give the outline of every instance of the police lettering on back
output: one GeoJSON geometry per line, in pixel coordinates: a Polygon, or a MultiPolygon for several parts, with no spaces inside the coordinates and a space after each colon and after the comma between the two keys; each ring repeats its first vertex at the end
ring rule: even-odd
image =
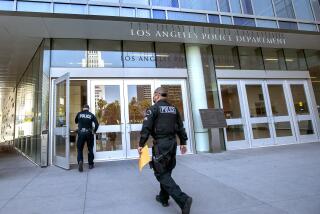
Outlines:
{"type": "Polygon", "coordinates": [[[91,121],[92,117],[90,114],[81,114],[80,113],[79,118],[84,119],[90,119],[91,121]]]}
{"type": "Polygon", "coordinates": [[[176,108],[173,106],[159,106],[160,108],[160,113],[165,113],[176,114],[176,108]]]}

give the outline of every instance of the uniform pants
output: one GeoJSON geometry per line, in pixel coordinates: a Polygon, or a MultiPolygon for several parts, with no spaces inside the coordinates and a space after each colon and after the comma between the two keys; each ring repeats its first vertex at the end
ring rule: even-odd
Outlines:
{"type": "Polygon", "coordinates": [[[166,202],[169,200],[169,196],[171,196],[179,206],[181,209],[184,207],[185,203],[189,196],[183,192],[180,188],[175,182],[171,175],[174,168],[175,168],[176,162],[176,153],[177,145],[175,141],[176,140],[168,140],[164,142],[157,142],[157,143],[153,148],[153,153],[156,146],[160,154],[164,154],[170,151],[169,154],[171,157],[170,161],[167,164],[165,172],[159,173],[155,171],[155,175],[160,184],[160,190],[159,197],[160,195],[160,200],[166,202]]]}
{"type": "Polygon", "coordinates": [[[78,164],[81,160],[83,163],[83,151],[84,145],[87,141],[88,155],[88,159],[89,165],[93,165],[94,164],[93,159],[94,161],[93,145],[94,147],[94,135],[90,132],[79,132],[78,134],[77,147],[77,151],[78,153],[77,158],[78,164]]]}

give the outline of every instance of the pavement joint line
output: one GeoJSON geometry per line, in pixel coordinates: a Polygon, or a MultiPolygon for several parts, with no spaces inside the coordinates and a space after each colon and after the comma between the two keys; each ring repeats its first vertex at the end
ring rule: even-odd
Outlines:
{"type": "MultiPolygon", "coordinates": [[[[220,184],[236,191],[240,193],[240,194],[252,199],[254,199],[260,203],[262,204],[260,205],[266,205],[280,210],[284,212],[285,213],[289,214],[288,212],[280,208],[274,206],[268,202],[263,201],[249,194],[237,189],[237,188],[234,187],[226,184],[205,174],[194,169],[186,165],[182,164],[183,165],[187,168],[188,168],[203,176],[208,178],[209,180],[213,180],[218,183],[220,183],[220,184]]],[[[258,206],[246,206],[239,208],[239,209],[248,207],[260,207],[258,206]]],[[[238,209],[234,209],[234,210],[238,210],[238,209]]]]}
{"type": "Polygon", "coordinates": [[[7,206],[10,202],[11,201],[17,197],[22,191],[26,189],[26,187],[32,183],[36,178],[37,177],[44,172],[44,170],[40,170],[36,175],[31,178],[29,182],[26,183],[15,195],[8,199],[6,203],[4,203],[4,204],[0,209],[0,211],[7,206]]]}
{"type": "Polygon", "coordinates": [[[86,200],[87,192],[88,184],[89,176],[89,172],[86,172],[87,176],[86,177],[86,185],[85,192],[84,201],[83,210],[83,214],[85,214],[86,204],[86,200]]]}

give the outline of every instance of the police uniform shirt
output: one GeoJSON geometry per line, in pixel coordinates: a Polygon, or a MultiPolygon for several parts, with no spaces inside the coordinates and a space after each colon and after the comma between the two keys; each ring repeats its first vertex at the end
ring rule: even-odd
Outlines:
{"type": "Polygon", "coordinates": [[[96,124],[95,125],[94,133],[95,132],[96,132],[99,126],[99,124],[96,118],[92,113],[87,110],[85,110],[83,111],[78,113],[75,119],[75,123],[78,124],[78,129],[81,130],[92,130],[92,123],[96,124]]]}
{"type": "Polygon", "coordinates": [[[166,100],[160,100],[146,111],[146,115],[144,119],[142,129],[140,133],[141,135],[139,145],[141,147],[143,147],[148,139],[150,133],[155,140],[160,138],[173,137],[177,134],[180,140],[180,145],[186,145],[187,137],[180,114],[177,108],[168,103],[166,100]]]}

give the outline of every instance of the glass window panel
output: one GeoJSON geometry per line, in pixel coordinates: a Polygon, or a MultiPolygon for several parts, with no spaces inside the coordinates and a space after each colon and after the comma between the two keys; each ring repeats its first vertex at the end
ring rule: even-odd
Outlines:
{"type": "Polygon", "coordinates": [[[160,68],[186,68],[186,63],[184,46],[183,44],[173,43],[156,43],[156,53],[157,67],[160,68]]]}
{"type": "Polygon", "coordinates": [[[115,7],[96,6],[89,6],[89,14],[95,15],[110,16],[119,16],[119,8],[115,7]]]}
{"type": "Polygon", "coordinates": [[[272,0],[252,0],[253,5],[255,13],[255,15],[260,16],[274,16],[273,8],[272,4],[272,0]]]}
{"type": "Polygon", "coordinates": [[[300,134],[301,135],[307,135],[314,134],[314,130],[313,128],[312,121],[308,120],[304,121],[299,121],[298,123],[300,134]]]}
{"type": "Polygon", "coordinates": [[[168,19],[171,20],[191,21],[196,22],[207,22],[207,19],[205,14],[192,13],[180,12],[168,11],[168,19]]]}
{"type": "Polygon", "coordinates": [[[226,128],[227,140],[228,141],[236,141],[245,140],[244,132],[243,127],[243,125],[230,125],[226,128]]]}
{"type": "Polygon", "coordinates": [[[17,11],[37,12],[51,12],[50,7],[50,3],[36,2],[28,2],[18,1],[17,4],[17,11]]]}
{"type": "Polygon", "coordinates": [[[216,0],[200,0],[202,1],[196,0],[180,0],[180,7],[182,8],[193,9],[202,10],[206,10],[217,11],[217,5],[216,0]]]}
{"type": "Polygon", "coordinates": [[[299,26],[299,30],[312,31],[317,31],[317,29],[316,25],[312,24],[300,23],[297,25],[299,26]]]}
{"type": "Polygon", "coordinates": [[[118,4],[119,2],[119,0],[104,0],[104,2],[113,3],[118,4]]]}
{"type": "Polygon", "coordinates": [[[9,10],[10,11],[14,9],[13,7],[14,3],[13,1],[0,1],[0,10],[9,10]]]}
{"type": "Polygon", "coordinates": [[[305,115],[309,114],[309,111],[308,104],[304,88],[304,85],[298,84],[293,84],[291,85],[290,85],[293,101],[295,109],[296,114],[299,115],[305,115]]]}
{"type": "Polygon", "coordinates": [[[178,0],[152,0],[152,5],[158,6],[173,7],[177,7],[178,9],[179,5],[178,0]]]}
{"type": "Polygon", "coordinates": [[[253,11],[251,3],[251,0],[241,0],[242,4],[243,13],[246,14],[248,14],[253,15],[253,11]]]}
{"type": "Polygon", "coordinates": [[[284,57],[283,50],[282,49],[266,48],[262,48],[262,52],[263,56],[264,64],[266,70],[286,70],[286,66],[284,57]]]}
{"type": "Polygon", "coordinates": [[[152,101],[151,86],[149,85],[128,85],[128,99],[129,105],[128,103],[129,115],[129,123],[132,124],[142,124],[145,116],[145,111],[152,105],[152,101]]]}
{"type": "Polygon", "coordinates": [[[228,2],[228,0],[218,0],[219,4],[220,11],[223,12],[230,12],[229,0],[228,2]]]}
{"type": "Polygon", "coordinates": [[[56,115],[56,127],[64,127],[66,124],[66,81],[64,81],[56,85],[56,111],[55,109],[56,115]]]}
{"type": "Polygon", "coordinates": [[[153,12],[153,18],[156,19],[166,19],[166,16],[165,11],[161,10],[155,10],[151,11],[153,12]]]}
{"type": "Polygon", "coordinates": [[[135,9],[133,8],[121,8],[120,12],[120,16],[129,17],[133,17],[137,16],[135,14],[135,9]]]}
{"type": "Polygon", "coordinates": [[[314,19],[311,7],[309,0],[293,0],[293,4],[295,9],[296,17],[298,19],[310,20],[314,20],[314,19]]]}
{"type": "Polygon", "coordinates": [[[123,67],[122,56],[121,45],[121,41],[96,40],[89,40],[89,44],[87,56],[88,56],[88,60],[87,65],[89,67],[123,67]]]}
{"type": "Polygon", "coordinates": [[[145,5],[149,5],[149,0],[121,0],[122,4],[134,4],[145,5]]]}
{"type": "Polygon", "coordinates": [[[208,15],[209,19],[209,23],[213,23],[220,24],[220,20],[218,15],[208,15]]]}
{"type": "Polygon", "coordinates": [[[118,85],[96,85],[95,88],[95,114],[100,125],[120,125],[121,123],[121,115],[120,90],[120,86],[118,85]]]}
{"type": "Polygon", "coordinates": [[[285,59],[288,71],[289,70],[307,70],[306,62],[305,59],[303,50],[289,49],[284,49],[285,59]]]}
{"type": "Polygon", "coordinates": [[[214,59],[215,63],[215,67],[218,69],[239,69],[239,59],[238,54],[237,47],[229,46],[224,46],[214,45],[213,48],[214,59]]]}
{"type": "Polygon", "coordinates": [[[266,111],[264,98],[263,93],[262,87],[259,83],[259,85],[246,85],[246,89],[248,102],[250,114],[250,117],[266,117],[267,115],[266,111]]]}
{"type": "Polygon", "coordinates": [[[223,107],[224,112],[226,119],[234,119],[241,118],[241,112],[239,98],[238,90],[237,85],[221,85],[220,87],[222,99],[223,107]]]}
{"type": "Polygon", "coordinates": [[[317,21],[320,21],[320,1],[318,0],[310,0],[313,7],[314,13],[315,16],[317,21]]]}
{"type": "Polygon", "coordinates": [[[276,13],[277,16],[283,18],[293,18],[294,20],[295,16],[293,6],[291,0],[273,0],[274,2],[275,9],[276,13]]]}
{"type": "Polygon", "coordinates": [[[257,27],[272,28],[278,28],[276,21],[268,20],[264,20],[256,19],[256,21],[257,27]]]}
{"type": "Polygon", "coordinates": [[[253,138],[256,139],[270,138],[270,134],[269,127],[268,123],[260,123],[258,124],[252,124],[252,126],[253,138]]]}
{"type": "Polygon", "coordinates": [[[232,25],[233,23],[232,22],[232,18],[228,16],[221,16],[221,24],[225,24],[232,25]]]}
{"type": "Polygon", "coordinates": [[[154,68],[156,67],[154,46],[152,42],[140,42],[124,41],[123,44],[123,53],[124,67],[141,67],[139,68],[148,67],[154,68]]]}
{"type": "Polygon", "coordinates": [[[137,9],[137,17],[144,18],[150,18],[151,17],[150,12],[150,10],[146,9],[137,9]]]}
{"type": "Polygon", "coordinates": [[[262,60],[261,50],[260,48],[250,47],[238,47],[239,52],[240,64],[241,69],[256,70],[264,70],[263,59],[262,60]]]}
{"type": "Polygon", "coordinates": [[[241,7],[240,0],[229,0],[230,2],[231,9],[232,13],[239,13],[240,15],[241,11],[241,7]]]}
{"type": "Polygon", "coordinates": [[[86,51],[87,47],[86,40],[74,39],[54,39],[53,41],[53,45],[51,53],[51,66],[54,67],[86,67],[86,62],[87,58],[86,55],[86,51]]]}
{"type": "MultiPolygon", "coordinates": [[[[139,147],[140,135],[140,131],[131,131],[130,134],[130,149],[137,149],[139,147]]],[[[153,138],[150,136],[147,141],[146,143],[150,149],[151,147],[152,149],[153,143],[153,138]]]]}
{"type": "Polygon", "coordinates": [[[177,85],[171,84],[169,85],[161,85],[161,87],[163,87],[167,89],[168,93],[168,99],[167,99],[169,103],[175,106],[178,110],[180,114],[181,118],[184,123],[185,120],[183,104],[182,90],[181,85],[177,85]]]}
{"type": "Polygon", "coordinates": [[[234,25],[246,26],[250,26],[254,27],[256,26],[255,24],[255,20],[250,18],[236,17],[234,17],[234,25]]]}
{"type": "Polygon", "coordinates": [[[287,106],[286,103],[283,87],[282,85],[268,85],[268,90],[271,103],[271,107],[273,116],[288,116],[287,106]]]}
{"type": "Polygon", "coordinates": [[[277,22],[279,23],[279,28],[282,29],[297,30],[298,30],[298,28],[297,23],[293,22],[288,22],[281,21],[277,22]]]}
{"type": "Polygon", "coordinates": [[[55,3],[54,6],[54,12],[57,13],[76,14],[86,14],[86,5],[67,4],[63,4],[55,3]]]}
{"type": "Polygon", "coordinates": [[[114,151],[122,150],[122,133],[120,132],[105,132],[103,133],[97,133],[96,136],[96,150],[97,152],[114,151]]]}
{"type": "Polygon", "coordinates": [[[290,122],[277,122],[276,124],[275,122],[276,136],[279,137],[285,137],[292,136],[292,131],[290,122]]]}

